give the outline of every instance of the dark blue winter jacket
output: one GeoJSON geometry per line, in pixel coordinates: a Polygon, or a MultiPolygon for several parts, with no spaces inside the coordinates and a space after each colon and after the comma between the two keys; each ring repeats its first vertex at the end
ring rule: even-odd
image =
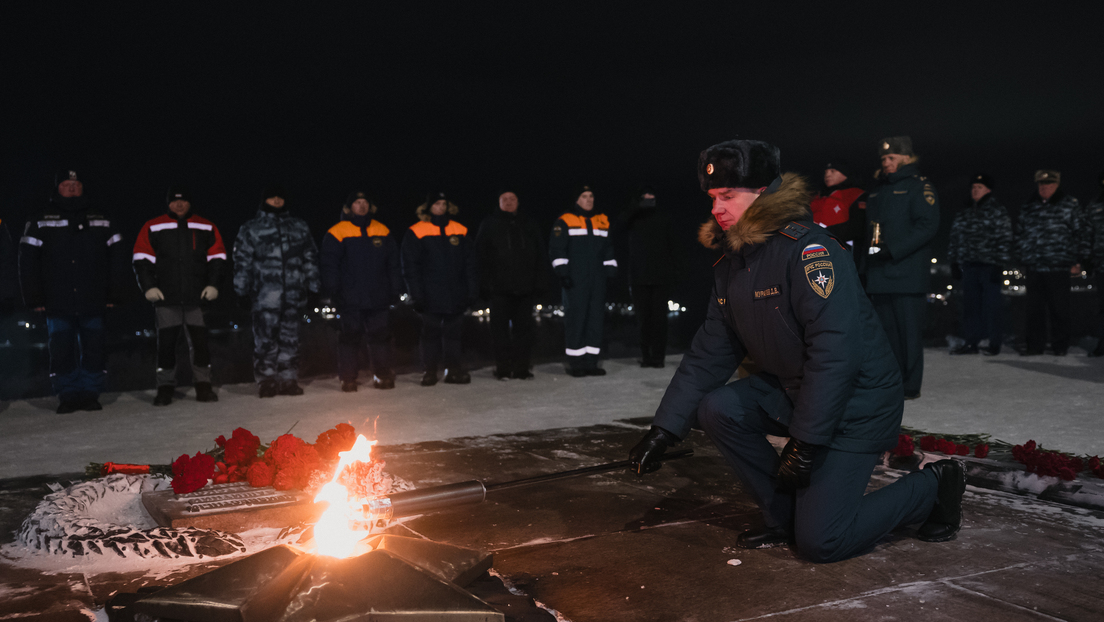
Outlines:
{"type": "Polygon", "coordinates": [[[467,235],[468,228],[444,215],[431,217],[412,226],[405,235],[401,249],[402,273],[409,294],[413,299],[415,309],[429,313],[452,314],[463,312],[476,300],[478,293],[478,282],[473,240],[467,235]]]}
{"type": "Polygon", "coordinates": [[[398,299],[402,291],[398,245],[390,235],[387,227],[368,216],[352,216],[347,220],[343,220],[329,229],[322,240],[320,264],[323,294],[333,299],[339,309],[358,309],[379,310],[386,309],[398,299]]]}

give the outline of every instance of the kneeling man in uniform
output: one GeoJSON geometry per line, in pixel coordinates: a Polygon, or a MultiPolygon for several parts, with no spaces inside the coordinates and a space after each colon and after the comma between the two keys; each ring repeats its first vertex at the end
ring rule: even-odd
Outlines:
{"type": "Polygon", "coordinates": [[[899,525],[923,523],[917,534],[922,541],[951,541],[960,528],[965,476],[963,464],[955,460],[939,460],[870,494],[864,493],[882,453],[896,446],[904,408],[900,370],[876,315],[860,284],[850,250],[811,220],[807,183],[795,174],[780,175],[779,149],[762,141],[732,140],[702,151],[698,166],[700,186],[712,198],[714,220],[701,227],[700,241],[725,253],[714,267],[714,288],[707,315],[661,401],[650,430],[629,454],[638,475],[656,470],[661,453],[699,427],[707,433],[763,512],[764,526],[743,532],[736,542],[745,549],[791,544],[805,557],[816,562],[832,562],[863,554],[899,525]],[[762,372],[729,383],[744,356],[752,357],[762,372]],[[790,438],[779,457],[766,435],[790,438]]]}

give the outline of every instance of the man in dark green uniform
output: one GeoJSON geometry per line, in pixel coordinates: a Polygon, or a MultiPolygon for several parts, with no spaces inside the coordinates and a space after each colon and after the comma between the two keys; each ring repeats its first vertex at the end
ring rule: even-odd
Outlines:
{"type": "Polygon", "coordinates": [[[864,493],[881,454],[897,445],[903,406],[900,372],[873,308],[862,289],[849,249],[812,221],[806,182],[792,173],[780,176],[779,149],[761,141],[733,140],[701,152],[698,169],[701,186],[712,198],[714,221],[702,226],[700,241],[725,253],[714,266],[714,287],[706,317],[662,399],[649,432],[629,453],[636,473],[658,469],[657,457],[696,427],[706,431],[762,510],[765,526],[742,533],[737,542],[743,548],[761,548],[793,542],[803,555],[815,562],[832,562],[863,554],[898,525],[924,522],[917,535],[925,541],[950,541],[960,528],[965,475],[961,462],[941,460],[869,494],[864,493]],[[727,383],[745,356],[753,358],[763,371],[734,382],[727,383]],[[780,458],[765,436],[790,436],[780,458]]]}
{"type": "Polygon", "coordinates": [[[920,397],[923,371],[923,335],[926,299],[930,288],[931,244],[939,225],[939,202],[935,189],[927,179],[919,174],[910,136],[884,138],[880,146],[881,164],[879,183],[868,193],[867,217],[871,243],[866,268],[866,290],[881,321],[901,370],[905,400],[920,397]]]}
{"type": "Polygon", "coordinates": [[[559,217],[553,226],[549,248],[553,269],[562,282],[565,323],[566,369],[574,377],[606,374],[597,364],[602,342],[607,279],[617,275],[617,263],[609,237],[610,221],[605,214],[594,210],[594,193],[584,185],[573,208],[559,217]]]}

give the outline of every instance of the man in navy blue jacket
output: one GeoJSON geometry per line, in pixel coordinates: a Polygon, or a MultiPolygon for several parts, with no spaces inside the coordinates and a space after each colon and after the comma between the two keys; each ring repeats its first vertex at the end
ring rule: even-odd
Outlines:
{"type": "Polygon", "coordinates": [[[392,370],[389,323],[389,306],[398,299],[402,291],[398,248],[387,227],[370,216],[377,211],[362,191],[350,194],[345,205],[349,215],[328,230],[323,239],[321,251],[322,294],[336,304],[340,317],[339,356],[338,363],[343,392],[357,391],[358,355],[362,339],[367,336],[369,356],[374,375],[373,386],[379,389],[394,389],[394,374],[392,370]]]}
{"type": "Polygon", "coordinates": [[[760,548],[793,542],[803,555],[815,562],[832,562],[865,553],[898,525],[923,522],[918,537],[928,541],[951,540],[960,527],[965,477],[961,462],[942,460],[865,496],[870,476],[882,453],[896,446],[903,409],[901,374],[875,313],[860,284],[850,250],[811,220],[807,183],[795,174],[780,175],[779,149],[761,141],[734,140],[703,151],[698,162],[701,187],[713,198],[712,220],[702,227],[700,241],[725,253],[714,267],[715,286],[706,317],[660,403],[651,429],[629,455],[638,474],[654,470],[665,448],[685,438],[693,427],[704,429],[763,511],[765,526],[742,533],[737,543],[744,548],[760,548]],[[745,356],[751,357],[763,371],[740,380],[728,382],[745,356]],[[765,436],[791,437],[780,457],[765,436]]]}

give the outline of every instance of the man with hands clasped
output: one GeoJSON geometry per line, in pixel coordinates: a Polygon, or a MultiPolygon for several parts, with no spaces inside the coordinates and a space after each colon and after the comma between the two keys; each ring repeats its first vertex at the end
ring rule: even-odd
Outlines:
{"type": "Polygon", "coordinates": [[[942,460],[869,494],[864,494],[871,475],[883,452],[896,447],[903,409],[901,372],[872,306],[862,288],[849,249],[812,221],[806,182],[795,174],[780,175],[779,149],[762,141],[732,140],[701,152],[698,169],[701,188],[713,199],[713,219],[701,228],[701,242],[724,253],[714,268],[714,287],[706,317],[659,405],[651,429],[629,454],[636,473],[653,472],[666,448],[687,437],[693,427],[705,430],[763,512],[764,526],[741,533],[736,543],[747,549],[792,544],[811,562],[833,562],[869,552],[880,539],[902,524],[922,523],[917,536],[924,541],[953,540],[961,524],[961,499],[965,489],[964,467],[955,460],[942,460]],[[728,382],[745,356],[753,358],[763,371],[740,380],[728,382]],[[780,457],[768,440],[767,435],[790,437],[780,457]]]}

